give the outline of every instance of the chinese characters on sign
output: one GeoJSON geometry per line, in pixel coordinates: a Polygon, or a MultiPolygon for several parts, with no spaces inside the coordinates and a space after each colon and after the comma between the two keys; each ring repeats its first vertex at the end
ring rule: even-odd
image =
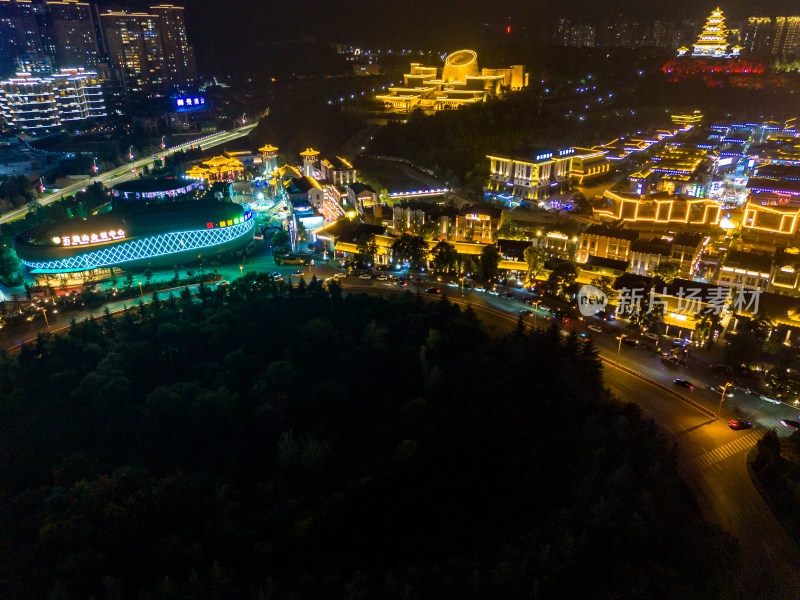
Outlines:
{"type": "Polygon", "coordinates": [[[684,321],[687,316],[696,316],[709,315],[724,316],[731,310],[735,313],[747,312],[753,314],[758,312],[761,290],[732,290],[726,287],[710,287],[705,290],[698,288],[680,288],[677,293],[668,295],[665,287],[660,293],[651,287],[648,294],[644,288],[620,288],[617,297],[617,315],[649,314],[658,307],[662,308],[666,315],[670,298],[674,303],[674,310],[668,314],[681,315],[684,321]],[[645,299],[647,304],[643,306],[645,299]]]}
{"type": "Polygon", "coordinates": [[[111,230],[98,233],[86,234],[60,237],[61,243],[64,247],[98,243],[121,239],[125,237],[124,231],[120,229],[121,230],[111,230]]]}

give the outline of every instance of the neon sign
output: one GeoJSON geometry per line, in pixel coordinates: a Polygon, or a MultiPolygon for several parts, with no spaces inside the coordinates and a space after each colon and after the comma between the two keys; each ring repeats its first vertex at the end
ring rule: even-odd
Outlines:
{"type": "Polygon", "coordinates": [[[57,236],[52,238],[53,243],[59,245],[66,247],[76,246],[99,243],[118,240],[125,237],[125,232],[120,229],[118,230],[110,230],[97,233],[85,234],[59,237],[57,236]]]}
{"type": "Polygon", "coordinates": [[[186,107],[190,107],[201,106],[205,104],[205,99],[201,97],[182,97],[176,99],[176,106],[182,108],[186,107]]]}

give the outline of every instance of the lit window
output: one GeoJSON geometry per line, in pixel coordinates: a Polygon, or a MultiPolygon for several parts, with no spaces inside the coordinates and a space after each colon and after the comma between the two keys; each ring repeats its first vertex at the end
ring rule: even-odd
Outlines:
{"type": "Polygon", "coordinates": [[[213,228],[213,223],[209,222],[207,224],[207,228],[209,229],[213,228]]]}

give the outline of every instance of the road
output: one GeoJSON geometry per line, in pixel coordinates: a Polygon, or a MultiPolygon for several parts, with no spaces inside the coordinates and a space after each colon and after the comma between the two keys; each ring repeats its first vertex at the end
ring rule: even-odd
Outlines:
{"type": "MultiPolygon", "coordinates": [[[[742,568],[728,577],[732,598],[755,599],[796,600],[800,595],[800,551],[773,514],[751,480],[746,465],[746,455],[766,430],[782,412],[793,411],[791,406],[766,404],[739,391],[725,401],[722,420],[714,418],[720,397],[698,387],[691,399],[693,403],[684,402],[670,384],[675,373],[645,351],[620,348],[613,335],[601,334],[593,338],[605,363],[604,382],[620,400],[635,403],[660,426],[666,439],[676,446],[681,473],[695,493],[704,517],[738,538],[742,548],[742,568]],[[754,422],[753,430],[731,431],[726,420],[729,414],[745,414],[754,422]],[[624,369],[614,366],[619,358],[624,369]]],[[[462,297],[461,290],[438,283],[412,283],[407,287],[398,287],[388,282],[350,278],[342,280],[346,293],[363,291],[388,295],[408,290],[435,301],[439,296],[423,292],[426,287],[436,285],[456,303],[472,306],[490,330],[502,333],[511,331],[516,324],[522,304],[483,293],[471,292],[462,297]]],[[[248,267],[290,274],[296,266],[275,267],[266,254],[248,267]]],[[[527,316],[527,326],[549,326],[545,310],[538,310],[536,323],[527,316]]],[[[572,321],[565,327],[585,334],[585,323],[572,321]]],[[[333,267],[325,265],[314,268],[318,275],[325,276],[333,272],[333,267]]],[[[68,326],[72,313],[49,330],[68,326]]],[[[46,330],[40,322],[36,327],[46,330]]]]}
{"type": "MultiPolygon", "coordinates": [[[[188,149],[192,146],[200,145],[204,148],[209,148],[232,141],[248,134],[258,123],[254,123],[228,131],[217,133],[184,143],[149,156],[144,157],[98,175],[94,177],[76,182],[38,200],[39,205],[45,206],[65,196],[74,194],[79,191],[96,182],[113,184],[121,183],[136,176],[131,171],[152,163],[154,156],[158,158],[188,149]]],[[[26,205],[0,215],[0,224],[12,221],[25,216],[28,211],[28,206],[26,205]]]]}

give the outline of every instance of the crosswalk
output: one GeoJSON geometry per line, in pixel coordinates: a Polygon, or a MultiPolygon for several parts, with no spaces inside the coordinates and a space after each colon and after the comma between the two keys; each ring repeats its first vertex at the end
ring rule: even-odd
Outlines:
{"type": "Polygon", "coordinates": [[[735,440],[696,457],[683,464],[688,469],[700,471],[725,459],[752,448],[765,433],[767,429],[761,428],[752,430],[735,440]]]}

